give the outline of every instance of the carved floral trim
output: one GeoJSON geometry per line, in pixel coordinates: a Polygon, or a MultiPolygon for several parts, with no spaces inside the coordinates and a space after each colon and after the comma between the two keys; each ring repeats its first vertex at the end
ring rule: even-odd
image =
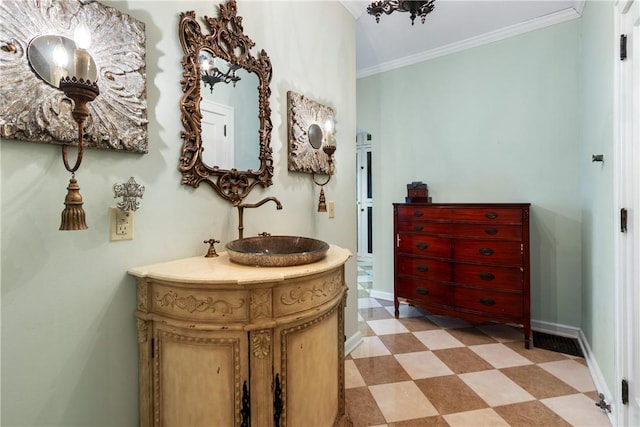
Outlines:
{"type": "Polygon", "coordinates": [[[320,284],[314,284],[312,288],[304,288],[301,286],[291,290],[287,293],[283,294],[280,299],[284,305],[291,305],[298,304],[318,298],[325,298],[335,293],[336,289],[342,285],[342,278],[339,274],[327,280],[325,280],[320,284]]]}
{"type": "Polygon", "coordinates": [[[184,297],[180,297],[175,291],[170,291],[160,297],[160,293],[156,293],[155,298],[158,303],[163,307],[178,308],[192,313],[196,311],[200,312],[211,311],[211,313],[232,314],[235,309],[243,308],[245,300],[241,298],[236,304],[231,303],[223,299],[218,299],[214,300],[211,296],[204,299],[199,299],[191,295],[184,297]]]}
{"type": "Polygon", "coordinates": [[[271,336],[269,331],[260,331],[252,334],[251,339],[251,344],[253,355],[259,359],[263,359],[269,355],[271,346],[271,336]]]}
{"type": "Polygon", "coordinates": [[[255,319],[255,318],[266,317],[271,317],[272,313],[271,300],[271,291],[266,291],[262,292],[253,292],[250,298],[250,303],[251,317],[255,319]]]}

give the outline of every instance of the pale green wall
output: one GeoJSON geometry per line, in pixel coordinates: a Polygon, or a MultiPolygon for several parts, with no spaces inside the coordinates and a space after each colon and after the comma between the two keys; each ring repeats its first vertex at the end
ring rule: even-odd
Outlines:
{"type": "MultiPolygon", "coordinates": [[[[5,140],[1,142],[2,262],[2,425],[74,425],[133,426],[138,424],[137,343],[133,313],[135,308],[135,281],[125,273],[130,267],[206,253],[202,241],[213,236],[223,241],[218,248],[237,236],[237,212],[205,185],[197,189],[181,185],[177,166],[181,148],[179,108],[182,52],[178,39],[179,12],[194,9],[199,17],[215,15],[217,2],[113,1],[108,3],[146,23],[147,40],[147,85],[149,132],[149,155],[137,155],[88,150],[78,174],[89,230],[75,233],[58,231],[69,175],[61,164],[60,147],[5,140]],[[114,204],[112,184],[125,181],[131,176],[147,188],[135,218],[135,240],[120,242],[109,242],[108,208],[114,204]]],[[[241,0],[237,6],[246,32],[271,57],[273,68],[271,105],[273,126],[274,186],[255,190],[246,201],[254,202],[266,196],[278,196],[285,209],[277,212],[271,204],[245,212],[245,236],[267,231],[276,234],[297,234],[318,237],[356,252],[355,209],[355,24],[352,16],[337,2],[249,2],[241,0]],[[308,175],[287,172],[286,91],[294,90],[333,107],[336,113],[336,175],[325,188],[327,199],[336,202],[336,220],[315,212],[319,190],[308,175]]],[[[346,318],[346,336],[357,333],[355,259],[347,263],[347,282],[351,285],[346,318]]]]}
{"type": "Polygon", "coordinates": [[[581,328],[610,390],[614,382],[614,341],[613,238],[615,231],[612,170],[613,146],[612,112],[613,108],[613,3],[609,1],[587,1],[582,18],[412,66],[357,80],[357,125],[373,135],[374,189],[374,286],[381,292],[393,292],[393,228],[391,203],[403,201],[407,182],[419,180],[426,182],[434,202],[531,202],[531,314],[533,320],[581,328]],[[605,154],[605,164],[592,164],[591,154],[605,154]]]}
{"type": "Polygon", "coordinates": [[[581,191],[583,214],[582,232],[583,236],[582,258],[583,272],[582,328],[610,390],[615,390],[615,334],[613,330],[616,317],[614,309],[615,298],[614,279],[614,237],[617,232],[613,196],[613,159],[614,155],[613,122],[613,86],[614,60],[613,3],[609,1],[588,1],[581,19],[582,28],[581,99],[582,118],[581,123],[581,191]],[[592,154],[605,154],[605,163],[590,163],[592,154]]]}
{"type": "Polygon", "coordinates": [[[374,273],[376,289],[392,293],[393,277],[393,240],[392,203],[404,201],[407,183],[420,180],[427,183],[434,202],[531,202],[531,306],[533,319],[574,326],[581,325],[581,308],[575,301],[581,300],[581,219],[579,137],[579,20],[568,22],[426,62],[358,80],[358,127],[373,134],[374,190],[374,273]]]}

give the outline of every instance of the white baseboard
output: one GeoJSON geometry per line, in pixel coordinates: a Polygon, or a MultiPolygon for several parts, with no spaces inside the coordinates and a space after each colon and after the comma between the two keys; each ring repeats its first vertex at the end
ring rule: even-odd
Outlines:
{"type": "MultiPolygon", "coordinates": [[[[603,394],[606,402],[613,402],[613,396],[610,391],[597,362],[592,352],[586,337],[581,329],[576,327],[541,321],[531,320],[531,328],[537,331],[577,339],[580,346],[596,389],[599,394],[603,394]]],[[[610,411],[607,415],[612,425],[616,425],[616,415],[610,411]]]]}
{"type": "Polygon", "coordinates": [[[356,331],[353,335],[346,339],[345,344],[345,356],[348,355],[354,350],[363,342],[363,338],[361,333],[360,331],[356,331]]]}

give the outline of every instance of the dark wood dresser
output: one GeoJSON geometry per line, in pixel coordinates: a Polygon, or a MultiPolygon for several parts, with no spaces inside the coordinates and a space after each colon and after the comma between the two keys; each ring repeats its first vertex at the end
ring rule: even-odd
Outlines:
{"type": "Polygon", "coordinates": [[[529,248],[529,214],[530,204],[463,204],[453,203],[405,204],[395,203],[394,208],[394,294],[395,316],[399,316],[399,301],[424,308],[431,313],[458,317],[474,323],[493,321],[519,324],[523,326],[525,348],[530,348],[530,271],[529,248]]]}

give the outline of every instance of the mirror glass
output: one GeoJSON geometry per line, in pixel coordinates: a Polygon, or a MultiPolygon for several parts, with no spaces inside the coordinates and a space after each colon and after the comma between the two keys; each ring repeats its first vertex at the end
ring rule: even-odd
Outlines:
{"type": "Polygon", "coordinates": [[[182,61],[183,70],[182,89],[184,94],[180,104],[184,129],[182,133],[183,145],[178,168],[182,173],[182,184],[198,187],[204,182],[213,188],[219,195],[235,204],[240,203],[257,184],[266,187],[272,185],[273,161],[270,140],[272,126],[269,100],[271,93],[269,85],[272,77],[271,61],[264,50],[259,50],[255,56],[250,52],[255,43],[243,33],[242,18],[237,15],[236,0],[230,0],[219,6],[219,18],[205,17],[202,21],[209,31],[203,33],[201,22],[197,19],[194,11],[182,12],[179,27],[179,35],[184,54],[182,61]]]}
{"type": "Polygon", "coordinates": [[[319,149],[322,145],[323,134],[322,130],[319,125],[315,123],[309,126],[308,133],[309,142],[314,149],[319,149]]]}
{"type": "Polygon", "coordinates": [[[257,74],[241,68],[236,68],[231,64],[213,56],[209,51],[202,50],[199,56],[203,78],[201,82],[202,144],[202,160],[208,166],[223,169],[254,170],[259,168],[260,127],[258,97],[259,81],[257,74]]]}
{"type": "MultiPolygon", "coordinates": [[[[76,46],[74,40],[63,36],[55,35],[41,35],[32,39],[27,48],[27,55],[29,63],[38,76],[50,85],[56,88],[59,87],[60,78],[74,75],[74,61],[76,46]]],[[[89,57],[88,77],[90,81],[97,81],[97,69],[93,58],[89,57]]]]}

